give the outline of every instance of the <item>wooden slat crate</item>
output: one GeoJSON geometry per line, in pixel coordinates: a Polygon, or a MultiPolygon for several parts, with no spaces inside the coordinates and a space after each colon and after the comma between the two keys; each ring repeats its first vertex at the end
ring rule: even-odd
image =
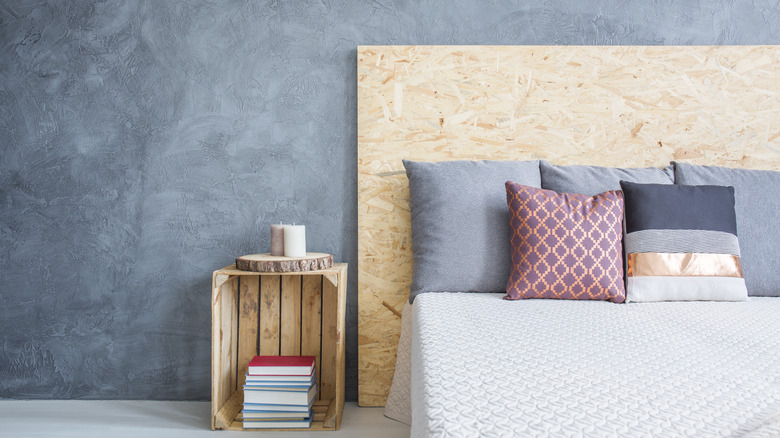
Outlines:
{"type": "Polygon", "coordinates": [[[344,405],[345,331],[347,264],[342,263],[325,270],[287,273],[262,273],[237,270],[234,265],[215,271],[213,275],[212,316],[212,396],[211,429],[242,430],[243,386],[248,363],[254,355],[308,355],[316,357],[318,395],[314,405],[314,420],[310,429],[251,429],[256,430],[339,430],[344,405]]]}

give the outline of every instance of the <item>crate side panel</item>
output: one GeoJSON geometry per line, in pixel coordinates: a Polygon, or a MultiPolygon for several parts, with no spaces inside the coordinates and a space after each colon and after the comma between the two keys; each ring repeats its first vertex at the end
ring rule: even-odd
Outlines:
{"type": "Polygon", "coordinates": [[[336,386],[337,372],[336,368],[338,317],[338,293],[337,288],[332,282],[325,278],[322,285],[323,290],[322,299],[322,347],[321,345],[322,352],[321,389],[322,399],[333,399],[336,395],[336,386]]]}
{"type": "Polygon", "coordinates": [[[240,308],[238,326],[238,369],[237,376],[239,380],[239,386],[242,387],[245,382],[248,365],[251,360],[258,352],[258,328],[259,324],[258,320],[259,310],[259,276],[241,276],[239,285],[240,291],[239,306],[240,308]]]}
{"type": "Polygon", "coordinates": [[[261,355],[279,355],[280,329],[280,276],[276,275],[265,275],[260,277],[260,318],[259,323],[260,331],[259,338],[260,336],[259,350],[261,355]]]}
{"type": "Polygon", "coordinates": [[[238,379],[237,380],[238,340],[238,305],[239,281],[238,278],[228,284],[227,294],[223,295],[224,303],[223,311],[226,316],[225,339],[227,340],[226,351],[222,351],[228,355],[223,356],[223,361],[228,364],[229,384],[229,388],[228,392],[231,394],[236,390],[238,379]]]}
{"type": "Polygon", "coordinates": [[[337,325],[338,325],[335,363],[337,375],[336,378],[336,396],[334,400],[336,407],[336,420],[335,429],[339,429],[343,413],[345,398],[345,370],[346,320],[347,280],[347,266],[343,264],[339,278],[339,284],[337,285],[338,293],[337,325]]]}
{"type": "MultiPolygon", "coordinates": [[[[321,388],[320,384],[321,360],[321,330],[322,298],[322,284],[323,280],[321,275],[305,275],[302,279],[301,334],[301,355],[311,356],[315,356],[318,388],[321,388]]],[[[321,394],[317,396],[320,398],[321,394]]]]}
{"type": "Polygon", "coordinates": [[[296,356],[301,354],[301,276],[283,276],[281,282],[281,334],[280,345],[281,355],[292,355],[296,356]]]}

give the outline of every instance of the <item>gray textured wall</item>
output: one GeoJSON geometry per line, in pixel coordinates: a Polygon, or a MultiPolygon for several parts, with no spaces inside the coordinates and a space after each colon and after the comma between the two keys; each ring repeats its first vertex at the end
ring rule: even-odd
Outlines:
{"type": "Polygon", "coordinates": [[[337,260],[350,262],[347,346],[347,394],[356,399],[356,45],[380,44],[780,44],[780,7],[777,0],[733,1],[591,1],[468,1],[224,1],[178,0],[89,2],[88,1],[0,1],[0,330],[0,398],[105,398],[208,399],[210,395],[210,272],[230,263],[235,255],[268,250],[269,223],[281,220],[307,224],[309,249],[335,253],[337,260]]]}

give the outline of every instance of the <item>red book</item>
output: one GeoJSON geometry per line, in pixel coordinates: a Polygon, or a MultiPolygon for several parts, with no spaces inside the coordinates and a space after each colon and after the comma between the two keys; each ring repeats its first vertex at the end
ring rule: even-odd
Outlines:
{"type": "Polygon", "coordinates": [[[247,375],[277,375],[300,376],[310,376],[314,370],[315,364],[315,356],[256,356],[249,362],[247,375]]]}

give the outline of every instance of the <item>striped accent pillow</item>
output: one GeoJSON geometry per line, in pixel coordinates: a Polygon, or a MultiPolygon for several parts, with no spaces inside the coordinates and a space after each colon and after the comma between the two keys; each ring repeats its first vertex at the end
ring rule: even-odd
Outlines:
{"type": "Polygon", "coordinates": [[[665,301],[688,300],[743,301],[748,298],[742,271],[734,205],[734,187],[643,184],[620,181],[625,198],[625,240],[627,288],[627,301],[665,301]]]}

